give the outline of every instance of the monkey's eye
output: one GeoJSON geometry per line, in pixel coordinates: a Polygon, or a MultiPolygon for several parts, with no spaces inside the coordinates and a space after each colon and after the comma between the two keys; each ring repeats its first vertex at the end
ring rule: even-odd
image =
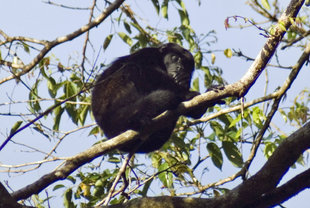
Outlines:
{"type": "Polygon", "coordinates": [[[180,57],[176,55],[172,55],[171,60],[174,62],[179,62],[180,58],[180,57]]]}

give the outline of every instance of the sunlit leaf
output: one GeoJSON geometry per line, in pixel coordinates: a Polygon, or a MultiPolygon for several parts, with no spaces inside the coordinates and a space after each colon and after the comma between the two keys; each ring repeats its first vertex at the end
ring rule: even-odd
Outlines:
{"type": "Polygon", "coordinates": [[[164,0],[162,6],[161,5],[161,10],[162,16],[166,19],[168,19],[168,4],[169,0],[164,0]]]}
{"type": "Polygon", "coordinates": [[[13,126],[10,131],[10,135],[11,135],[16,132],[23,122],[24,121],[17,121],[13,126]]]}
{"type": "Polygon", "coordinates": [[[211,53],[211,63],[214,64],[216,59],[216,57],[214,53],[211,53]]]}
{"type": "Polygon", "coordinates": [[[90,131],[88,135],[95,135],[99,133],[100,132],[100,128],[97,126],[95,127],[90,131]]]}
{"type": "Polygon", "coordinates": [[[262,4],[265,9],[270,10],[270,8],[271,10],[270,5],[268,0],[261,0],[262,4]]]}
{"type": "Polygon", "coordinates": [[[132,45],[132,40],[128,35],[123,32],[119,32],[118,34],[121,39],[130,46],[132,45]]]}
{"type": "Polygon", "coordinates": [[[278,24],[278,25],[282,31],[286,31],[286,28],[284,22],[280,21],[278,24]]]}
{"type": "Polygon", "coordinates": [[[197,78],[195,80],[194,78],[193,84],[193,88],[192,86],[193,90],[194,90],[199,92],[199,79],[197,78]]]}
{"type": "Polygon", "coordinates": [[[273,154],[273,153],[277,147],[275,143],[273,142],[267,142],[265,143],[264,154],[267,159],[273,154]]]}
{"type": "Polygon", "coordinates": [[[113,163],[120,163],[120,159],[117,157],[109,157],[108,162],[113,163]]]}
{"type": "Polygon", "coordinates": [[[236,126],[237,123],[240,122],[242,117],[241,114],[238,114],[238,115],[234,120],[230,122],[229,128],[236,126]]]}
{"type": "Polygon", "coordinates": [[[164,185],[165,187],[170,188],[172,187],[173,181],[173,176],[171,172],[167,171],[164,171],[169,168],[169,167],[168,163],[164,163],[160,165],[158,170],[163,172],[158,175],[158,176],[160,180],[164,185]]]}
{"type": "Polygon", "coordinates": [[[197,65],[199,69],[202,63],[202,59],[203,57],[201,51],[198,51],[198,52],[194,54],[194,58],[196,65],[197,63],[197,65]]]}
{"type": "Polygon", "coordinates": [[[186,13],[182,10],[178,10],[180,18],[181,18],[181,21],[182,25],[189,26],[190,23],[187,13],[186,13]]]}
{"type": "Polygon", "coordinates": [[[229,48],[228,48],[224,50],[224,54],[227,58],[231,58],[232,56],[232,50],[229,48]]]}
{"type": "Polygon", "coordinates": [[[113,37],[113,35],[111,34],[107,36],[104,41],[103,48],[106,49],[109,45],[113,37]]]}

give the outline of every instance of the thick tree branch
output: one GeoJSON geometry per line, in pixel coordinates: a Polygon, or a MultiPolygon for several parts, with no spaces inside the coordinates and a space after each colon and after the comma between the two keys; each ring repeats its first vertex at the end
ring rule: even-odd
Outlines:
{"type": "Polygon", "coordinates": [[[298,193],[302,190],[310,187],[310,169],[292,179],[280,187],[276,188],[276,186],[283,176],[305,150],[310,148],[310,121],[301,128],[295,132],[283,141],[259,172],[225,195],[211,199],[170,197],[166,196],[162,197],[148,197],[135,199],[125,204],[113,205],[108,207],[115,208],[125,207],[128,208],[138,207],[145,208],[143,207],[178,208],[204,207],[213,208],[233,208],[231,207],[246,208],[270,207],[284,201],[298,193]]]}
{"type": "MultiPolygon", "coordinates": [[[[283,84],[280,89],[273,93],[269,94],[269,95],[251,102],[246,103],[243,107],[248,107],[259,102],[270,99],[274,99],[274,102],[265,122],[254,142],[249,156],[242,169],[237,173],[229,177],[214,183],[208,184],[200,188],[200,192],[201,191],[208,189],[212,187],[218,186],[228,182],[234,180],[239,177],[244,175],[249,168],[255,156],[259,146],[263,138],[265,132],[269,126],[274,114],[277,111],[279,103],[283,97],[294,81],[305,62],[309,59],[310,49],[310,42],[306,47],[305,51],[302,54],[295,65],[292,68],[292,70],[288,77],[283,84]]],[[[239,105],[229,109],[225,109],[218,112],[202,119],[198,119],[196,123],[209,120],[214,118],[225,113],[231,112],[233,111],[240,110],[242,106],[239,105]]]]}
{"type": "Polygon", "coordinates": [[[87,150],[72,157],[66,161],[63,165],[52,172],[47,174],[43,176],[38,180],[31,184],[13,193],[12,197],[17,200],[29,198],[33,194],[38,193],[51,184],[59,180],[63,180],[64,179],[78,168],[83,165],[91,161],[109,151],[116,148],[121,145],[129,141],[138,137],[139,135],[136,131],[129,130],[116,137],[107,141],[97,144],[93,146],[87,150]]]}
{"type": "Polygon", "coordinates": [[[35,208],[33,207],[28,206],[24,206],[22,205],[17,203],[11,196],[2,183],[0,183],[0,208],[35,208]]]}
{"type": "Polygon", "coordinates": [[[302,191],[307,188],[310,188],[310,169],[309,169],[298,175],[283,185],[263,195],[256,203],[251,206],[254,207],[259,207],[263,208],[267,206],[274,206],[283,202],[296,195],[302,191]]]}
{"type": "Polygon", "coordinates": [[[253,203],[262,196],[271,191],[275,189],[277,185],[288,170],[297,160],[302,153],[310,147],[310,122],[309,122],[291,135],[282,142],[259,172],[240,185],[234,189],[228,194],[223,196],[221,200],[226,200],[230,202],[228,207],[252,207],[249,205],[253,203]],[[261,183],[265,181],[268,181],[268,183],[261,183]],[[241,202],[239,197],[243,197],[241,202]]]}
{"type": "Polygon", "coordinates": [[[184,107],[199,103],[200,106],[204,104],[203,101],[216,100],[213,98],[223,98],[233,96],[241,97],[244,96],[255,82],[273,55],[277,47],[284,35],[286,31],[281,28],[285,27],[287,31],[291,24],[290,19],[294,19],[298,13],[303,4],[304,0],[292,0],[285,11],[280,18],[279,22],[275,28],[275,33],[269,37],[261,50],[245,75],[237,82],[226,86],[219,91],[211,91],[204,94],[196,97],[192,100],[184,103],[184,107]]]}

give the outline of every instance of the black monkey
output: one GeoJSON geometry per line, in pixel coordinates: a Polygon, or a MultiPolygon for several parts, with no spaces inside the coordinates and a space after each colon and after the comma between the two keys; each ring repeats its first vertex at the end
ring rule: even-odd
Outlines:
{"type": "MultiPolygon", "coordinates": [[[[168,43],[157,48],[153,47],[142,49],[128,56],[121,57],[112,63],[98,78],[95,84],[92,94],[92,110],[96,121],[109,139],[129,129],[136,130],[141,130],[143,126],[151,122],[151,119],[168,109],[174,109],[183,101],[188,100],[200,93],[189,91],[191,78],[194,67],[194,59],[190,52],[176,44],[168,43]]],[[[162,129],[151,134],[139,147],[135,152],[142,153],[147,153],[159,149],[170,137],[176,123],[175,120],[162,129]]],[[[142,140],[128,143],[119,149],[122,151],[131,152],[142,140]]],[[[199,117],[205,112],[206,108],[192,114],[186,116],[199,117]]]]}

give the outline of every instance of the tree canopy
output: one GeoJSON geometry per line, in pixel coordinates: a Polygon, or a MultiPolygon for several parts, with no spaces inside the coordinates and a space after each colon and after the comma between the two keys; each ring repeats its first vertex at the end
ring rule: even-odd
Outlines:
{"type": "MultiPolygon", "coordinates": [[[[310,187],[310,172],[307,161],[310,144],[309,101],[310,92],[305,74],[309,74],[310,34],[309,1],[293,0],[287,2],[266,0],[248,0],[246,16],[242,14],[227,14],[220,27],[226,30],[226,34],[220,34],[212,28],[207,28],[204,21],[216,21],[205,17],[202,9],[209,5],[208,1],[165,0],[137,1],[122,0],[106,1],[95,1],[80,2],[44,1],[39,4],[51,10],[52,22],[56,23],[55,27],[44,19],[45,23],[59,35],[51,36],[33,22],[25,27],[34,27],[34,35],[15,33],[8,28],[0,28],[0,86],[3,93],[0,102],[0,115],[2,119],[0,146],[0,169],[1,173],[0,194],[0,207],[56,207],[63,203],[65,207],[209,207],[265,207],[284,206],[294,196],[310,187]],[[195,73],[192,83],[192,89],[202,94],[180,104],[177,109],[167,111],[153,119],[147,133],[154,132],[176,115],[180,116],[171,138],[160,150],[147,154],[128,155],[116,150],[119,146],[145,133],[129,130],[109,140],[95,123],[90,106],[91,92],[95,78],[116,58],[146,47],[157,46],[168,42],[178,43],[190,51],[195,59],[195,73]],[[222,99],[226,104],[212,106],[200,119],[190,119],[182,115],[187,111],[222,99]],[[225,37],[238,44],[247,41],[247,30],[254,31],[255,37],[241,48],[218,47],[219,38],[225,37]],[[230,75],[239,77],[232,82],[226,80],[230,75]],[[206,90],[215,85],[221,86],[215,91],[206,90]],[[59,31],[60,25],[66,23],[73,24],[62,26],[64,30],[59,31]],[[62,15],[56,11],[66,11],[62,15]],[[196,14],[201,18],[193,18],[196,14]]],[[[217,12],[213,11],[210,15],[217,20],[217,12]]],[[[231,3],[222,3],[223,10],[231,3]]]]}

